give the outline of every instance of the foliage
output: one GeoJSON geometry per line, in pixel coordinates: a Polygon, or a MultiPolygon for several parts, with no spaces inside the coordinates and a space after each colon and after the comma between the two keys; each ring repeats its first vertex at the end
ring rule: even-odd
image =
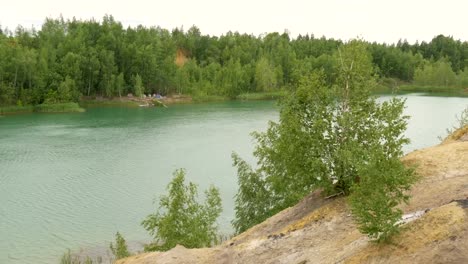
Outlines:
{"type": "Polygon", "coordinates": [[[123,73],[120,73],[115,81],[115,89],[118,93],[118,94],[120,98],[124,90],[125,82],[123,75],[123,73]]]}
{"type": "Polygon", "coordinates": [[[34,112],[55,112],[53,113],[62,112],[84,112],[84,109],[80,107],[77,103],[73,103],[70,102],[68,103],[45,104],[42,104],[34,106],[34,112]]]}
{"type": "Polygon", "coordinates": [[[453,71],[449,63],[443,60],[440,60],[434,63],[428,63],[422,68],[418,68],[415,72],[414,81],[416,85],[427,86],[427,85],[434,86],[439,86],[446,87],[455,86],[457,81],[457,76],[453,71]]]}
{"type": "Polygon", "coordinates": [[[83,262],[78,256],[74,256],[72,255],[70,250],[68,249],[67,251],[62,257],[60,261],[61,264],[92,264],[94,263],[99,264],[103,263],[102,258],[103,257],[97,257],[96,261],[93,261],[88,255],[83,262]]]}
{"type": "Polygon", "coordinates": [[[54,104],[42,104],[34,106],[26,105],[28,106],[14,106],[0,107],[0,114],[12,114],[23,113],[40,112],[44,113],[46,112],[50,113],[69,112],[82,112],[86,111],[76,103],[58,103],[54,104]]]}
{"type": "Polygon", "coordinates": [[[275,73],[274,69],[270,64],[267,58],[260,58],[256,65],[255,76],[255,80],[257,88],[259,91],[263,91],[267,92],[272,90],[276,88],[277,84],[277,77],[275,73]]]}
{"type": "Polygon", "coordinates": [[[62,256],[60,264],[79,264],[80,262],[78,258],[71,255],[71,251],[69,250],[62,256]]]}
{"type": "Polygon", "coordinates": [[[287,95],[287,91],[285,90],[276,90],[278,91],[268,92],[244,93],[240,94],[236,97],[236,99],[243,100],[266,100],[279,99],[283,98],[287,95]]]}
{"type": "Polygon", "coordinates": [[[202,204],[197,201],[198,193],[197,185],[191,183],[185,184],[185,172],[182,168],[174,172],[172,180],[167,187],[168,194],[161,197],[159,203],[159,210],[153,214],[148,215],[142,222],[143,227],[154,237],[154,243],[144,248],[148,251],[160,250],[164,251],[172,248],[179,244],[189,248],[205,247],[217,242],[217,231],[216,220],[222,211],[220,194],[218,189],[212,186],[205,191],[205,202],[202,204]]]}
{"type": "MultiPolygon", "coordinates": [[[[466,127],[468,128],[468,105],[462,112],[460,115],[461,116],[456,116],[457,122],[452,128],[446,129],[447,136],[449,136],[449,137],[456,131],[460,129],[462,129],[466,127]]],[[[438,138],[442,141],[443,141],[443,138],[441,137],[438,138]]]]}
{"type": "Polygon", "coordinates": [[[466,107],[462,112],[460,116],[461,117],[457,117],[458,125],[454,128],[457,129],[462,128],[466,126],[468,126],[468,107],[466,107]]]}
{"type": "Polygon", "coordinates": [[[255,225],[261,222],[273,214],[270,193],[264,178],[259,174],[262,172],[256,172],[252,170],[250,166],[235,153],[233,153],[232,156],[234,163],[233,165],[237,167],[239,190],[235,197],[235,218],[232,223],[237,233],[242,233],[250,227],[255,225]]]}
{"type": "Polygon", "coordinates": [[[126,242],[122,235],[118,232],[117,232],[115,236],[115,247],[111,241],[110,245],[110,249],[115,258],[115,259],[119,259],[129,257],[130,255],[126,242]]]}
{"type": "Polygon", "coordinates": [[[0,114],[8,114],[25,113],[29,113],[34,112],[34,107],[32,106],[8,106],[6,107],[0,107],[0,114]]]}
{"type": "Polygon", "coordinates": [[[142,80],[139,74],[137,74],[134,78],[134,92],[135,96],[139,97],[143,97],[142,96],[144,92],[144,88],[142,82],[142,80]]]}
{"type": "MultiPolygon", "coordinates": [[[[354,40],[340,48],[333,56],[339,69],[334,82],[330,84],[323,72],[315,73],[302,81],[296,91],[283,102],[278,123],[271,122],[267,132],[254,134],[257,144],[254,154],[258,160],[259,168],[255,171],[234,155],[234,162],[238,169],[240,187],[236,199],[236,218],[234,222],[237,232],[241,231],[264,219],[273,213],[295,204],[303,197],[314,189],[321,188],[328,194],[349,194],[358,189],[353,195],[355,200],[375,185],[382,185],[381,190],[391,203],[387,209],[394,214],[386,214],[388,221],[395,224],[395,215],[401,215],[400,211],[393,209],[398,203],[407,199],[398,195],[414,180],[413,174],[401,165],[399,159],[403,153],[400,147],[410,141],[403,137],[408,117],[402,116],[404,101],[394,98],[379,105],[371,94],[373,88],[376,84],[370,56],[363,42],[354,40]],[[374,176],[376,169],[372,165],[387,162],[391,172],[383,178],[374,176]],[[256,206],[250,212],[245,207],[250,205],[256,206]],[[253,181],[252,187],[247,185],[247,180],[253,181]]],[[[363,218],[377,225],[379,218],[369,219],[360,213],[373,209],[379,202],[378,198],[354,210],[356,218],[361,225],[363,231],[372,236],[374,229],[365,229],[363,218]]],[[[391,234],[393,229],[384,229],[388,226],[379,225],[377,230],[386,236],[391,234]]]]}
{"type": "MultiPolygon", "coordinates": [[[[162,94],[181,93],[197,96],[220,96],[232,98],[244,93],[273,92],[279,89],[295,89],[302,78],[314,70],[323,70],[328,83],[334,82],[340,65],[331,57],[343,45],[342,41],[305,35],[293,39],[287,34],[274,32],[259,36],[229,32],[218,37],[203,35],[195,25],[186,31],[177,28],[172,31],[158,27],[146,27],[142,26],[125,28],[111,16],[105,15],[100,22],[93,20],[68,20],[47,18],[38,31],[19,27],[12,33],[0,34],[0,105],[14,105],[19,100],[25,105],[77,101],[80,95],[114,97],[130,92],[139,95],[143,93],[158,93],[162,94]],[[141,77],[141,85],[135,86],[136,75],[141,77]],[[185,62],[176,65],[175,60],[185,62]]],[[[453,81],[453,73],[457,78],[457,86],[467,84],[468,43],[440,35],[429,41],[410,45],[404,40],[395,45],[367,43],[379,77],[399,79],[411,83],[416,76],[427,85],[428,80],[434,79],[445,84],[453,81]],[[446,63],[442,67],[447,76],[439,76],[440,71],[429,71],[430,66],[434,69],[442,65],[435,65],[442,60],[446,63]]]]}
{"type": "Polygon", "coordinates": [[[413,175],[413,170],[405,168],[397,157],[387,157],[381,150],[377,150],[371,157],[370,161],[359,169],[361,177],[358,184],[353,184],[350,199],[351,209],[355,219],[361,232],[367,234],[371,239],[375,239],[379,242],[387,242],[391,240],[392,236],[399,232],[399,222],[403,213],[397,206],[402,202],[407,202],[409,197],[406,193],[410,188],[415,179],[413,175]]]}

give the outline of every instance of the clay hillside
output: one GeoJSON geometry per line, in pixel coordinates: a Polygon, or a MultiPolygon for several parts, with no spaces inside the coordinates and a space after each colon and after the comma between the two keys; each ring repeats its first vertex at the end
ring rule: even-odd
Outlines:
{"type": "Polygon", "coordinates": [[[189,249],[179,246],[167,252],[156,252],[137,255],[118,261],[119,264],[170,263],[288,263],[296,264],[315,263],[468,263],[468,126],[452,135],[439,145],[410,153],[403,159],[406,164],[418,166],[417,171],[423,178],[413,187],[411,203],[402,207],[406,215],[403,231],[397,236],[393,244],[387,245],[379,245],[369,242],[367,238],[358,231],[350,214],[345,198],[324,199],[317,193],[312,193],[298,204],[281,212],[262,223],[214,248],[189,249]]]}

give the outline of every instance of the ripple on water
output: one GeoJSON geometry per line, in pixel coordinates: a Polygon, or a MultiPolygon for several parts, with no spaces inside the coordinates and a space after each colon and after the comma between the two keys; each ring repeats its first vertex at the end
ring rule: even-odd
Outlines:
{"type": "MultiPolygon", "coordinates": [[[[200,132],[205,126],[202,117],[211,111],[191,112],[198,107],[175,107],[167,111],[157,111],[137,109],[113,110],[103,109],[91,110],[81,115],[34,115],[2,120],[0,127],[0,192],[1,203],[0,210],[0,263],[55,263],[68,248],[75,250],[84,247],[107,246],[106,240],[112,240],[116,231],[121,231],[129,241],[146,239],[147,235],[138,223],[153,209],[152,200],[162,192],[174,168],[184,166],[191,174],[190,160],[198,160],[197,156],[210,156],[201,149],[193,158],[192,153],[177,152],[170,149],[186,149],[175,146],[183,139],[193,139],[204,135],[200,132]],[[18,259],[14,260],[8,258],[8,254],[18,259]]],[[[215,118],[209,117],[206,122],[217,122],[215,118]]]]}

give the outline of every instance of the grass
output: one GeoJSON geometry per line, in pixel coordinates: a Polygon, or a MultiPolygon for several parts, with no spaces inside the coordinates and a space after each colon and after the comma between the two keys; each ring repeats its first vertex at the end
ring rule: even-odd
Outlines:
{"type": "Polygon", "coordinates": [[[199,103],[206,102],[216,102],[225,101],[229,100],[229,98],[224,96],[212,95],[193,95],[192,98],[193,102],[199,103]]]}
{"type": "Polygon", "coordinates": [[[72,112],[84,112],[85,110],[78,105],[80,104],[74,103],[61,103],[57,104],[42,104],[34,106],[34,112],[47,113],[53,113],[72,112]]]}
{"type": "Polygon", "coordinates": [[[60,103],[58,104],[42,104],[33,106],[29,105],[25,106],[10,106],[0,107],[0,114],[17,114],[37,112],[40,113],[51,113],[74,112],[83,112],[86,110],[82,108],[76,103],[60,103]]]}
{"type": "Polygon", "coordinates": [[[457,94],[462,94],[464,93],[463,89],[454,87],[434,86],[421,86],[410,84],[406,85],[402,85],[398,87],[398,90],[402,92],[417,92],[430,93],[434,93],[445,94],[443,93],[452,94],[450,93],[457,94]]]}
{"type": "Polygon", "coordinates": [[[243,93],[237,96],[236,99],[243,100],[268,100],[279,99],[284,97],[287,95],[287,91],[283,90],[277,90],[279,91],[263,92],[243,93]]]}
{"type": "MultiPolygon", "coordinates": [[[[272,100],[282,98],[286,96],[287,95],[287,91],[283,90],[278,90],[280,91],[262,92],[242,93],[234,98],[234,100],[244,100],[248,101],[261,100],[272,100]]],[[[202,102],[213,102],[228,101],[233,99],[226,96],[210,95],[193,95],[192,98],[193,102],[201,103],[202,102]]]]}
{"type": "Polygon", "coordinates": [[[389,78],[385,78],[380,80],[377,86],[374,90],[374,93],[378,95],[381,94],[385,95],[388,94],[398,94],[421,93],[430,96],[437,96],[448,97],[452,96],[459,97],[468,97],[468,90],[461,88],[457,87],[437,86],[424,86],[412,84],[394,79],[389,78]]]}
{"type": "MultiPolygon", "coordinates": [[[[216,102],[220,102],[233,100],[272,100],[281,98],[287,95],[287,90],[277,90],[279,91],[265,92],[260,92],[244,93],[239,95],[234,98],[231,98],[227,96],[217,95],[196,94],[192,95],[183,95],[180,97],[175,97],[169,96],[167,100],[158,100],[158,102],[152,101],[157,106],[162,106],[172,104],[197,103],[216,102]],[[190,100],[179,100],[185,98],[190,100]],[[164,105],[159,104],[163,103],[164,105]]],[[[81,107],[96,107],[109,106],[138,107],[141,102],[124,99],[108,99],[98,100],[91,98],[83,98],[80,102],[81,107]]]]}
{"type": "Polygon", "coordinates": [[[60,264],[102,264],[103,262],[102,257],[98,257],[94,262],[90,257],[87,257],[83,260],[82,260],[78,257],[73,255],[69,249],[68,250],[66,253],[65,252],[61,259],[60,264]]]}
{"type": "Polygon", "coordinates": [[[30,113],[34,112],[34,106],[3,106],[5,107],[0,107],[0,115],[4,114],[17,114],[26,113],[30,113]]]}
{"type": "Polygon", "coordinates": [[[379,78],[377,85],[374,90],[374,93],[378,95],[381,94],[387,95],[388,94],[401,94],[418,93],[422,93],[426,95],[435,96],[452,96],[461,97],[468,96],[468,90],[459,87],[453,86],[449,87],[445,86],[438,86],[430,85],[426,86],[418,85],[404,81],[394,78],[389,78],[385,77],[380,79],[379,78]]]}
{"type": "Polygon", "coordinates": [[[125,100],[82,100],[81,102],[80,100],[80,105],[84,107],[94,107],[111,106],[134,107],[139,107],[139,103],[135,101],[125,100]]]}

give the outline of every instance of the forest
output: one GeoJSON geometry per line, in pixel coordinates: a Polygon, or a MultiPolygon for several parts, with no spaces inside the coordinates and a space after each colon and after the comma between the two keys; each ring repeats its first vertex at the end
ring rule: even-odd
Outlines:
{"type": "MultiPolygon", "coordinates": [[[[130,93],[136,96],[158,93],[163,95],[184,94],[199,97],[219,96],[226,98],[236,98],[242,94],[294,90],[304,76],[317,69],[323,69],[327,80],[333,82],[337,75],[338,63],[331,55],[342,45],[344,41],[323,37],[318,38],[313,35],[300,35],[294,39],[287,33],[267,33],[257,36],[235,32],[228,32],[221,36],[203,35],[198,27],[193,26],[186,30],[177,27],[171,31],[158,27],[124,27],[109,14],[100,20],[65,20],[61,18],[46,18],[40,30],[17,27],[13,32],[0,26],[0,106],[20,106],[77,102],[83,97],[110,97],[126,96],[130,93]]],[[[429,42],[410,44],[403,39],[394,44],[375,43],[366,42],[367,49],[371,56],[376,76],[382,89],[390,90],[398,86],[408,90],[424,87],[431,91],[464,90],[468,85],[468,42],[454,39],[450,36],[437,35],[429,42]]]]}

